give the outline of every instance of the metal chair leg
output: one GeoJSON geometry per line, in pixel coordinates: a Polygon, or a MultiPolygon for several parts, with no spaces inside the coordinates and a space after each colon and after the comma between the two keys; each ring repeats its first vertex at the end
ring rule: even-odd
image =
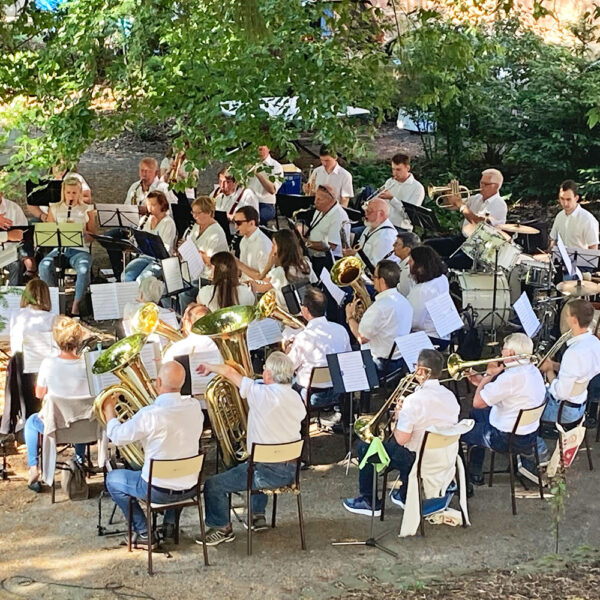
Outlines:
{"type": "Polygon", "coordinates": [[[495,451],[490,449],[490,469],[488,483],[488,487],[492,487],[493,483],[493,479],[495,463],[495,451]]]}
{"type": "Polygon", "coordinates": [[[247,488],[247,554],[249,557],[252,553],[252,521],[253,519],[251,503],[251,490],[247,488]]]}
{"type": "Polygon", "coordinates": [[[383,484],[381,504],[381,510],[380,521],[384,521],[386,499],[387,491],[388,473],[388,469],[385,469],[383,476],[383,484]]]}
{"type": "Polygon", "coordinates": [[[128,520],[128,552],[132,552],[132,497],[129,497],[129,504],[128,517],[127,522],[128,520]]]}
{"type": "Polygon", "coordinates": [[[273,497],[272,519],[271,527],[275,529],[276,523],[276,519],[277,499],[277,494],[275,493],[274,492],[273,497]]]}
{"type": "Polygon", "coordinates": [[[153,529],[152,524],[152,511],[149,503],[146,508],[147,525],[148,531],[147,533],[148,537],[148,545],[147,549],[148,559],[148,571],[149,575],[153,576],[152,557],[153,529]]]}
{"type": "Polygon", "coordinates": [[[512,511],[513,515],[517,515],[517,511],[515,491],[515,484],[514,461],[514,455],[511,453],[508,454],[509,462],[509,469],[510,481],[511,497],[512,511]]]}
{"type": "Polygon", "coordinates": [[[536,462],[536,466],[538,478],[538,487],[540,495],[540,499],[544,499],[543,485],[540,465],[539,456],[539,452],[537,442],[534,445],[534,453],[536,462]]]}
{"type": "Polygon", "coordinates": [[[297,499],[298,513],[300,530],[301,542],[301,546],[302,550],[306,550],[306,545],[304,527],[303,511],[302,509],[301,496],[300,491],[297,495],[297,499]]]}
{"type": "Polygon", "coordinates": [[[584,443],[585,445],[588,462],[589,470],[592,471],[593,469],[593,465],[592,461],[591,452],[587,436],[587,429],[585,430],[584,439],[584,443]]]}
{"type": "Polygon", "coordinates": [[[200,525],[202,544],[204,558],[204,562],[205,566],[209,566],[208,555],[206,541],[206,535],[205,524],[202,509],[202,504],[201,497],[198,497],[198,501],[197,506],[198,508],[200,525]]]}

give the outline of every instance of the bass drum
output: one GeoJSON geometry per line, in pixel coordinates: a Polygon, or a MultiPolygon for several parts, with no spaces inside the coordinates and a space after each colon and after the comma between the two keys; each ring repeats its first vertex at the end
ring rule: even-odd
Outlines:
{"type": "MultiPolygon", "coordinates": [[[[459,311],[470,306],[476,313],[475,324],[485,329],[492,328],[492,316],[494,281],[493,274],[488,273],[455,272],[450,274],[450,291],[457,305],[459,311]]],[[[507,279],[503,273],[499,273],[496,277],[496,304],[494,323],[498,325],[503,321],[508,321],[511,309],[511,302],[510,291],[507,279]]]]}

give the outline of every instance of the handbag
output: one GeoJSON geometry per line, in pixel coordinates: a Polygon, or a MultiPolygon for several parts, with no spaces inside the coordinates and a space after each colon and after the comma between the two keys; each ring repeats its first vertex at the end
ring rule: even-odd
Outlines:
{"type": "Polygon", "coordinates": [[[83,465],[78,462],[75,458],[71,458],[62,469],[61,474],[61,486],[70,500],[76,501],[89,499],[89,488],[86,479],[86,474],[83,465]]]}

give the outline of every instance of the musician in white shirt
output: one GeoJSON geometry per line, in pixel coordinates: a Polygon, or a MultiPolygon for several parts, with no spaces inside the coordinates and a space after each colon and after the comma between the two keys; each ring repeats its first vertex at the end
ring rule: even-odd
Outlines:
{"type": "MultiPolygon", "coordinates": [[[[301,315],[307,322],[306,328],[296,334],[291,345],[288,349],[288,355],[293,362],[296,375],[294,387],[306,401],[306,393],[313,367],[327,367],[327,355],[351,351],[350,339],[347,331],[343,326],[327,320],[325,316],[327,300],[323,292],[311,286],[306,292],[302,301],[301,315]]],[[[324,388],[311,394],[311,406],[315,407],[331,405],[338,398],[331,385],[314,384],[314,388],[324,388]]]]}
{"type": "MultiPolygon", "coordinates": [[[[435,426],[442,427],[457,424],[460,407],[454,394],[448,389],[442,386],[439,381],[444,365],[444,359],[441,353],[435,350],[425,349],[420,352],[415,371],[418,382],[423,382],[421,387],[404,399],[400,409],[396,411],[392,424],[394,428],[394,435],[383,444],[390,459],[389,466],[398,470],[402,485],[393,501],[402,505],[405,501],[409,475],[421,446],[426,429],[435,426]]],[[[359,497],[343,500],[343,507],[350,512],[371,516],[372,512],[378,517],[381,513],[381,501],[377,498],[372,506],[373,490],[373,464],[368,462],[359,471],[359,497]]],[[[358,447],[358,459],[360,463],[369,450],[369,445],[361,441],[358,447]]]]}
{"type": "Polygon", "coordinates": [[[240,255],[236,262],[242,273],[242,281],[246,281],[249,279],[258,279],[266,267],[272,250],[272,243],[269,237],[258,228],[259,215],[253,206],[243,206],[234,213],[233,223],[237,231],[242,237],[240,244],[240,255]]]}
{"type": "Polygon", "coordinates": [[[175,201],[168,188],[168,184],[159,178],[159,166],[157,160],[151,157],[144,157],[139,164],[139,175],[140,179],[132,184],[128,190],[125,201],[125,205],[131,205],[144,207],[146,199],[149,193],[153,191],[161,191],[169,201],[170,203],[175,201]]]}
{"type": "MultiPolygon", "coordinates": [[[[267,444],[280,444],[299,440],[301,424],[306,415],[306,409],[300,395],[291,386],[294,368],[290,358],[281,352],[273,352],[267,358],[262,375],[262,382],[245,377],[236,369],[228,365],[201,364],[197,370],[201,375],[213,372],[225,377],[238,387],[242,397],[247,399],[249,410],[248,415],[246,447],[250,453],[254,443],[267,444]]],[[[230,518],[229,493],[245,490],[247,484],[248,462],[243,462],[229,470],[207,478],[204,485],[206,523],[209,528],[206,534],[206,543],[211,546],[235,540],[230,518]]],[[[275,488],[292,483],[296,466],[292,463],[255,464],[254,483],[262,488],[275,488]]],[[[260,529],[266,527],[265,516],[267,497],[264,493],[251,496],[253,523],[247,525],[260,529]]],[[[201,538],[196,538],[197,543],[202,544],[201,538]]]]}
{"type": "MultiPolygon", "coordinates": [[[[140,441],[144,447],[144,464],[142,470],[114,469],[107,474],[106,487],[112,498],[126,516],[129,511],[129,498],[145,499],[147,495],[150,464],[151,459],[164,460],[182,459],[198,454],[199,442],[202,433],[204,417],[199,401],[190,397],[182,397],[180,392],[185,380],[185,370],[178,362],[166,362],[161,365],[155,385],[159,395],[151,405],[142,408],[129,419],[120,424],[115,412],[116,396],[105,399],[103,408],[107,424],[107,437],[118,446],[140,441]]],[[[163,480],[159,478],[153,478],[151,497],[153,503],[168,503],[193,497],[196,493],[197,476],[185,475],[177,479],[163,480]]],[[[133,504],[132,524],[137,545],[148,546],[149,540],[146,517],[136,500],[133,504]]],[[[165,512],[164,524],[175,524],[175,513],[173,509],[165,512]]]]}
{"type": "Polygon", "coordinates": [[[261,162],[257,163],[253,168],[252,176],[247,183],[247,187],[257,196],[259,203],[260,221],[264,224],[275,218],[275,211],[276,195],[284,180],[283,168],[281,164],[271,157],[269,146],[262,145],[258,147],[258,153],[261,162]]]}
{"type": "MultiPolygon", "coordinates": [[[[236,211],[243,206],[252,206],[259,213],[259,202],[257,197],[253,191],[249,188],[240,186],[233,175],[228,172],[225,176],[222,186],[222,194],[216,198],[216,210],[225,212],[229,221],[232,221],[236,211]]],[[[231,233],[236,232],[232,223],[231,228],[231,233]]]]}
{"type": "MultiPolygon", "coordinates": [[[[177,232],[175,223],[169,215],[169,204],[167,198],[162,192],[156,190],[149,193],[146,200],[148,214],[141,218],[139,229],[160,237],[167,252],[170,256],[174,251],[177,232]]],[[[162,275],[161,263],[152,257],[142,255],[132,260],[126,267],[122,277],[123,281],[131,281],[140,280],[151,275],[158,277],[162,275]]]]}
{"type": "Polygon", "coordinates": [[[412,249],[420,245],[421,243],[419,236],[412,232],[399,232],[394,247],[394,255],[399,258],[400,276],[400,280],[397,289],[403,296],[407,297],[411,289],[416,284],[410,272],[410,266],[409,262],[412,249]]]}
{"type": "Polygon", "coordinates": [[[354,194],[352,183],[352,175],[345,169],[339,165],[337,158],[337,153],[329,149],[325,146],[321,146],[319,153],[321,165],[315,169],[311,175],[310,179],[304,187],[304,193],[311,196],[320,186],[325,185],[330,186],[332,190],[334,198],[340,205],[344,207],[348,206],[349,200],[354,194]]]}
{"type": "Polygon", "coordinates": [[[389,218],[393,225],[407,231],[412,231],[412,225],[408,216],[405,211],[403,203],[409,203],[417,206],[421,206],[424,200],[425,192],[423,185],[415,179],[412,173],[410,173],[410,158],[407,154],[398,153],[391,158],[392,177],[385,182],[383,191],[376,196],[382,198],[388,202],[390,207],[389,218]]]}
{"type": "Polygon", "coordinates": [[[377,292],[374,303],[367,308],[359,323],[355,317],[357,298],[345,307],[347,322],[352,334],[360,344],[368,344],[380,377],[399,368],[404,364],[399,351],[395,346],[395,339],[410,333],[413,310],[406,298],[397,291],[400,273],[398,263],[388,260],[383,260],[376,265],[373,279],[374,287],[377,292]]]}
{"type": "Polygon", "coordinates": [[[567,248],[598,249],[599,235],[599,227],[598,220],[588,211],[583,208],[579,203],[578,186],[573,180],[567,180],[560,184],[559,193],[559,202],[563,208],[556,216],[550,234],[551,241],[550,248],[555,245],[559,235],[567,248]]]}
{"type": "MultiPolygon", "coordinates": [[[[2,192],[0,192],[0,243],[2,249],[7,249],[21,241],[23,238],[23,231],[18,229],[5,230],[15,227],[28,227],[28,220],[20,206],[11,200],[4,198],[2,192]]],[[[20,284],[22,271],[21,262],[19,258],[11,263],[6,266],[9,272],[9,277],[8,284],[14,286],[20,284]]],[[[28,270],[31,270],[31,264],[35,265],[32,258],[24,259],[30,261],[27,265],[28,270]]]]}
{"type": "Polygon", "coordinates": [[[386,201],[380,198],[370,200],[365,210],[365,214],[367,226],[360,237],[358,244],[358,249],[346,248],[343,251],[344,256],[358,255],[365,264],[367,272],[371,275],[376,264],[384,259],[398,260],[394,253],[394,246],[397,236],[397,230],[388,218],[389,212],[389,207],[386,201]]]}

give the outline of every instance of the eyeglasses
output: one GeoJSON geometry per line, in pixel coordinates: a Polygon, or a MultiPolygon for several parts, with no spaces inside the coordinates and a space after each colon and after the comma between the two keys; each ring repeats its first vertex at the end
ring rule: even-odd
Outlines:
{"type": "Polygon", "coordinates": [[[329,189],[323,185],[319,185],[317,189],[324,192],[329,196],[332,198],[333,198],[333,196],[329,189]]]}
{"type": "Polygon", "coordinates": [[[234,218],[233,223],[237,226],[238,226],[249,221],[245,220],[235,220],[234,218]]]}

